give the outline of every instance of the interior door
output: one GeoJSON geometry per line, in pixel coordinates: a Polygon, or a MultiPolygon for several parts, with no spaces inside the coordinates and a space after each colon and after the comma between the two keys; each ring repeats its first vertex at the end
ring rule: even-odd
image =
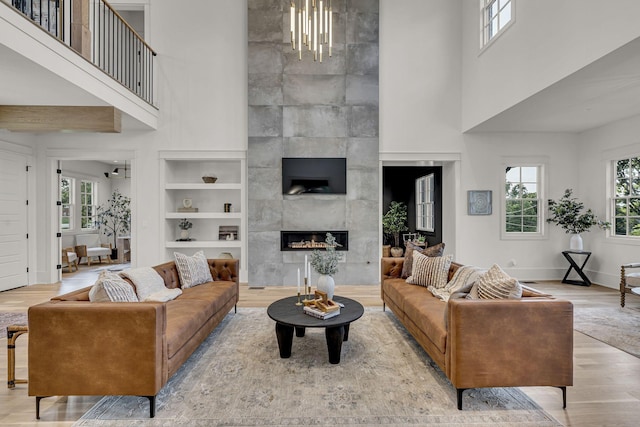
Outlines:
{"type": "Polygon", "coordinates": [[[27,214],[27,159],[22,156],[8,152],[0,152],[0,291],[28,285],[27,214]]]}

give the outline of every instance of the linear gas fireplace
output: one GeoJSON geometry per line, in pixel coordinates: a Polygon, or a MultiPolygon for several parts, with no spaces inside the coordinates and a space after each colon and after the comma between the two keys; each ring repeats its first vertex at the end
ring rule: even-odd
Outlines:
{"type": "Polygon", "coordinates": [[[325,231],[281,231],[281,251],[296,251],[322,249],[326,249],[325,237],[326,239],[326,233],[331,233],[336,240],[337,244],[336,250],[340,251],[344,251],[348,250],[348,231],[334,231],[329,230],[325,231]]]}

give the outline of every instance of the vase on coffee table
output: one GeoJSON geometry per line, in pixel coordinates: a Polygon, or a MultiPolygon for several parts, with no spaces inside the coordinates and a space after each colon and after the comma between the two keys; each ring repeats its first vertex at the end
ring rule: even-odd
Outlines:
{"type": "Polygon", "coordinates": [[[328,299],[333,299],[335,288],[335,281],[331,275],[323,274],[319,276],[317,287],[317,290],[324,292],[327,294],[328,299]]]}

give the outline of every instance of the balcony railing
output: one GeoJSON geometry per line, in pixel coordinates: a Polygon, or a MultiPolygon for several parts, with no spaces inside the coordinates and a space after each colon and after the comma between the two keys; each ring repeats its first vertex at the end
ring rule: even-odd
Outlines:
{"type": "Polygon", "coordinates": [[[149,104],[154,105],[154,86],[153,81],[155,52],[121,16],[105,0],[11,0],[11,4],[25,16],[55,37],[75,50],[80,54],[149,104]]]}

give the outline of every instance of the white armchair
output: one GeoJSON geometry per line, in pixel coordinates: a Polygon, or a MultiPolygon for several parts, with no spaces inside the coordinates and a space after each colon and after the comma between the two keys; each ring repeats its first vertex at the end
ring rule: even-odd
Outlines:
{"type": "Polygon", "coordinates": [[[87,265],[91,266],[91,258],[97,257],[101,264],[103,257],[111,264],[111,244],[103,244],[100,242],[100,238],[98,234],[82,234],[80,235],[76,235],[76,244],[75,248],[78,258],[78,262],[82,260],[83,256],[87,258],[87,265]]]}
{"type": "Polygon", "coordinates": [[[77,255],[73,248],[67,247],[69,248],[63,248],[62,251],[61,263],[63,270],[65,267],[69,269],[69,273],[73,272],[74,266],[77,272],[78,268],[78,264],[79,260],[77,255]]]}

